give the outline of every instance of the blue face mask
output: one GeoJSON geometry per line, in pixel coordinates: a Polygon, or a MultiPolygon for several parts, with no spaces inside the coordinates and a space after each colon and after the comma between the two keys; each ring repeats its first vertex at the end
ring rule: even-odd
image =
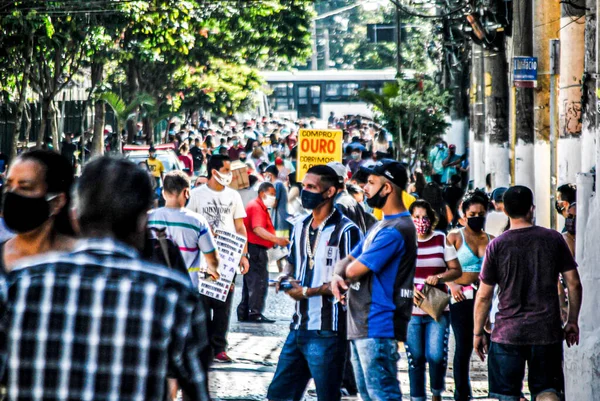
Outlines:
{"type": "Polygon", "coordinates": [[[351,157],[354,160],[358,160],[360,156],[360,154],[358,153],[353,153],[352,152],[351,157]]]}
{"type": "Polygon", "coordinates": [[[302,206],[306,209],[311,210],[315,209],[323,203],[323,202],[327,200],[323,198],[322,193],[316,193],[307,191],[303,189],[301,193],[301,200],[302,206]]]}

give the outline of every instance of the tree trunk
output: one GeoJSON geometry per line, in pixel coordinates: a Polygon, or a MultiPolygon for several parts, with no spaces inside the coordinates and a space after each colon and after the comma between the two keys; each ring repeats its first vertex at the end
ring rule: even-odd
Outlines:
{"type": "Polygon", "coordinates": [[[29,47],[25,64],[19,95],[19,101],[17,107],[14,127],[12,135],[9,160],[13,160],[16,158],[18,149],[18,142],[21,131],[23,113],[26,105],[27,91],[29,83],[29,76],[31,53],[31,47],[29,47]]]}
{"type": "Polygon", "coordinates": [[[49,112],[50,126],[51,130],[50,134],[52,139],[52,145],[55,151],[60,152],[59,130],[58,129],[58,111],[56,101],[52,100],[50,104],[49,112]]]}
{"type": "Polygon", "coordinates": [[[36,147],[40,149],[45,139],[45,135],[46,127],[49,116],[49,110],[51,106],[51,99],[44,97],[41,103],[41,112],[42,116],[40,124],[40,128],[38,134],[36,142],[36,147]]]}
{"type": "Polygon", "coordinates": [[[472,46],[471,79],[471,88],[470,92],[471,100],[470,137],[471,148],[470,146],[471,174],[476,188],[481,188],[485,186],[485,152],[483,122],[483,90],[484,84],[482,83],[481,58],[483,55],[483,48],[473,42],[472,46]]]}
{"type": "MultiPolygon", "coordinates": [[[[94,121],[91,156],[99,155],[103,155],[105,147],[104,144],[105,111],[105,102],[98,100],[94,102],[94,121]]],[[[94,63],[92,66],[92,88],[96,88],[103,78],[104,64],[102,63],[94,63]]]]}
{"type": "Polygon", "coordinates": [[[25,139],[25,143],[28,144],[32,126],[33,113],[29,105],[29,104],[26,103],[24,111],[24,115],[26,124],[25,129],[24,135],[25,139]]]}
{"type": "MultiPolygon", "coordinates": [[[[128,145],[134,143],[137,129],[136,122],[134,119],[128,119],[126,123],[127,141],[128,145]]],[[[144,131],[146,129],[145,125],[144,127],[144,131]]],[[[120,131],[118,135],[121,135],[120,131]]]]}
{"type": "Polygon", "coordinates": [[[142,118],[143,126],[143,136],[145,137],[147,145],[148,144],[150,144],[154,142],[154,127],[153,122],[151,117],[147,116],[146,116],[142,118]]]}

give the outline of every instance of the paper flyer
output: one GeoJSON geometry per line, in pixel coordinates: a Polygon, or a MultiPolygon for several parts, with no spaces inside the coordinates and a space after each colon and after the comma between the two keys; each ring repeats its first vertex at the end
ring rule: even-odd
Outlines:
{"type": "Polygon", "coordinates": [[[219,230],[215,230],[215,240],[220,260],[219,267],[220,278],[216,281],[200,277],[198,289],[200,293],[206,296],[225,302],[235,276],[236,270],[239,265],[243,250],[246,243],[246,238],[235,233],[219,230]]]}

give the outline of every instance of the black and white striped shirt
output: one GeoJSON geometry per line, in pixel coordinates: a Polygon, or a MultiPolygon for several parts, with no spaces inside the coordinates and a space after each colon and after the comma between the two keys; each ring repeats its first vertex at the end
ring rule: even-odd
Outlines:
{"type": "Polygon", "coordinates": [[[111,240],[81,240],[73,253],[51,253],[27,261],[2,278],[2,306],[0,354],[7,387],[7,399],[12,400],[149,400],[164,401],[167,374],[177,379],[184,392],[193,400],[209,400],[207,385],[206,366],[201,357],[208,348],[205,314],[196,291],[192,288],[188,278],[173,270],[142,261],[134,249],[111,240]]]}
{"type": "MultiPolygon", "coordinates": [[[[300,281],[300,285],[311,288],[330,282],[336,262],[346,257],[361,240],[362,234],[355,224],[336,210],[324,227],[316,248],[314,269],[309,269],[306,248],[307,228],[312,219],[310,215],[294,227],[291,239],[289,262],[295,269],[295,278],[300,281]]],[[[346,314],[339,303],[334,303],[334,296],[319,296],[297,301],[291,326],[291,330],[321,330],[346,332],[346,314]]],[[[308,233],[311,244],[311,249],[315,249],[314,242],[317,233],[309,229],[308,233]]]]}

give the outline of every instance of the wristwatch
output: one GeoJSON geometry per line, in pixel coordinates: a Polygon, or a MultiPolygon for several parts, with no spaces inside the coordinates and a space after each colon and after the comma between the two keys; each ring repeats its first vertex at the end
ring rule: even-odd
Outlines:
{"type": "Polygon", "coordinates": [[[242,254],[242,257],[246,257],[248,260],[250,258],[250,254],[249,253],[246,253],[242,254]]]}
{"type": "Polygon", "coordinates": [[[304,298],[308,298],[307,294],[308,290],[308,287],[303,287],[302,290],[302,295],[304,298]]]}

